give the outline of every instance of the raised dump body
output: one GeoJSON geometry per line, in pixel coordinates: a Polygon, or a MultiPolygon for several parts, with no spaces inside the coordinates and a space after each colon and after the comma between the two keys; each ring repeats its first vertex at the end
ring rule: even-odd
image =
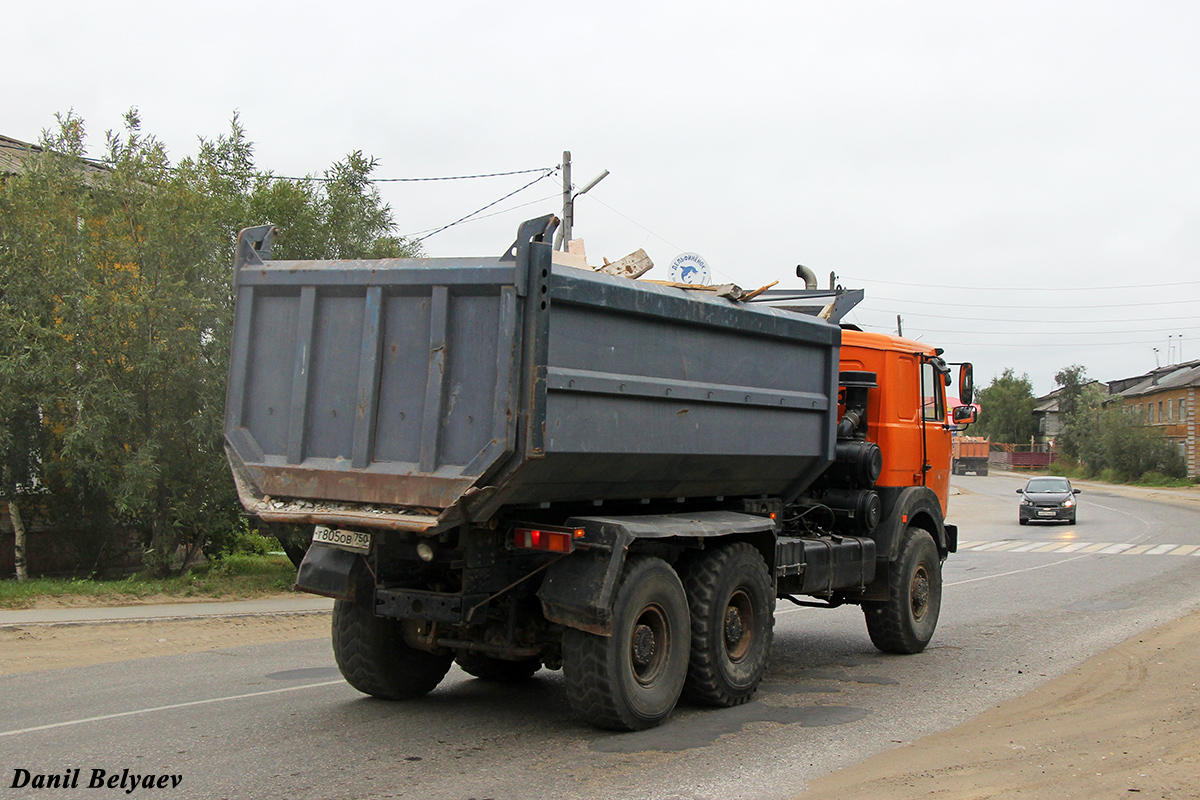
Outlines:
{"type": "Polygon", "coordinates": [[[502,506],[563,502],[762,495],[794,499],[833,458],[840,329],[820,319],[557,265],[548,246],[531,243],[544,219],[529,227],[504,259],[394,259],[375,261],[270,261],[270,229],[253,229],[243,240],[236,268],[237,305],[226,428],[228,446],[246,508],[276,521],[330,522],[354,518],[359,524],[434,532],[465,520],[486,519],[502,506]]]}

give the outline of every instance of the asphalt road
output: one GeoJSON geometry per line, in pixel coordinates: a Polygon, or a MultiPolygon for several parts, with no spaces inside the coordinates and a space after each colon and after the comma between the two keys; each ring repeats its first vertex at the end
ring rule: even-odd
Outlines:
{"type": "MultiPolygon", "coordinates": [[[[964,493],[952,499],[950,518],[960,526],[961,550],[946,562],[942,618],[934,641],[923,655],[883,656],[870,646],[859,609],[780,609],[771,669],[755,702],[721,712],[682,706],[667,724],[652,731],[620,735],[592,730],[570,715],[560,674],[544,671],[526,685],[499,687],[474,680],[455,669],[433,694],[416,702],[393,704],[364,698],[339,680],[326,639],[242,648],[0,677],[0,797],[77,797],[96,768],[107,774],[181,775],[178,789],[134,789],[131,794],[196,798],[695,798],[797,798],[808,780],[889,747],[956,724],[1003,700],[1023,693],[1132,635],[1200,607],[1200,510],[1084,490],[1077,526],[1017,526],[1017,477],[956,477],[964,493]],[[53,774],[80,767],[80,790],[10,789],[16,769],[53,774]]],[[[84,792],[85,797],[126,795],[120,787],[84,792]]]]}

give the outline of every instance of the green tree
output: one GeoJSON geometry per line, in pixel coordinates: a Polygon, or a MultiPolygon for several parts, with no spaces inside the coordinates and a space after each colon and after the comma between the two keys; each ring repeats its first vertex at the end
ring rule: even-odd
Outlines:
{"type": "Polygon", "coordinates": [[[1058,371],[1054,377],[1059,388],[1058,405],[1061,423],[1060,433],[1056,440],[1056,446],[1062,454],[1071,459],[1092,463],[1089,458],[1096,459],[1100,443],[1100,411],[1103,399],[1103,392],[1096,383],[1087,378],[1086,368],[1080,365],[1074,365],[1058,371]]]}
{"type": "Polygon", "coordinates": [[[235,115],[227,134],[201,142],[198,153],[173,165],[160,141],[143,134],[136,111],[130,111],[122,134],[108,134],[103,172],[80,169],[85,127],[76,116],[61,117],[58,132],[45,137],[43,153],[30,155],[27,170],[0,185],[0,462],[0,497],[36,492],[47,515],[66,525],[77,508],[91,509],[86,524],[97,531],[119,527],[143,532],[147,566],[160,574],[171,570],[181,547],[187,560],[234,529],[239,511],[222,448],[222,423],[232,307],[229,273],[237,230],[266,221],[281,227],[280,246],[298,257],[352,257],[416,254],[415,244],[395,236],[391,214],[369,179],[377,163],[355,152],[326,171],[327,180],[281,181],[254,169],[252,147],[235,115]]]}
{"type": "Polygon", "coordinates": [[[1013,369],[1007,367],[999,377],[993,377],[990,385],[979,392],[978,399],[981,410],[977,426],[978,435],[988,436],[992,441],[1011,443],[1026,443],[1038,430],[1037,419],[1033,416],[1034,398],[1031,383],[1027,375],[1016,377],[1013,369]]]}
{"type": "Polygon", "coordinates": [[[1058,371],[1055,375],[1056,384],[1060,387],[1058,405],[1060,413],[1069,417],[1075,414],[1080,407],[1082,403],[1086,405],[1084,398],[1086,387],[1093,383],[1087,379],[1086,367],[1079,365],[1073,365],[1058,371]]]}

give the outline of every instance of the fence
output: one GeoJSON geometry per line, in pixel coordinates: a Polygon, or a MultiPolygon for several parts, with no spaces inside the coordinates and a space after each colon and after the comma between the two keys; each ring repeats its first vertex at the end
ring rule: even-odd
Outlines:
{"type": "Polygon", "coordinates": [[[989,455],[989,465],[1000,469],[1033,469],[1046,468],[1058,460],[1058,454],[1051,445],[1017,445],[1001,443],[992,443],[989,455]]]}

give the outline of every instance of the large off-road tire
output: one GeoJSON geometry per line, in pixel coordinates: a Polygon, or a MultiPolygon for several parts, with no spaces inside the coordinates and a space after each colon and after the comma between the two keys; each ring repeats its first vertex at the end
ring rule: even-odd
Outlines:
{"type": "Polygon", "coordinates": [[[453,659],[451,655],[438,655],[410,647],[404,641],[401,621],[375,616],[367,604],[337,600],[333,606],[332,643],[336,663],[347,682],[359,691],[380,699],[401,700],[423,696],[435,688],[448,671],[453,659]]]}
{"type": "Polygon", "coordinates": [[[614,600],[612,637],[606,637],[568,628],[563,637],[563,668],[570,704],[578,715],[597,727],[616,730],[642,730],[659,724],[669,716],[680,696],[688,668],[689,620],[687,601],[682,584],[674,570],[660,558],[632,555],[628,559],[614,600]]]}
{"type": "Polygon", "coordinates": [[[686,569],[683,579],[691,614],[691,642],[688,674],[683,695],[691,701],[721,707],[738,705],[750,699],[763,677],[772,646],[774,598],[770,576],[765,561],[757,549],[748,543],[738,543],[709,552],[686,569]]]}
{"type": "Polygon", "coordinates": [[[924,650],[934,633],[939,615],[942,589],[941,558],[931,535],[923,529],[910,527],[903,534],[897,560],[890,565],[888,580],[889,600],[864,602],[863,609],[869,634],[873,644],[883,652],[902,654],[918,653],[924,650]]]}
{"type": "Polygon", "coordinates": [[[527,659],[515,661],[496,658],[475,651],[466,651],[458,655],[455,660],[458,666],[470,675],[481,680],[492,682],[512,683],[527,680],[533,676],[541,667],[540,659],[527,659]]]}

